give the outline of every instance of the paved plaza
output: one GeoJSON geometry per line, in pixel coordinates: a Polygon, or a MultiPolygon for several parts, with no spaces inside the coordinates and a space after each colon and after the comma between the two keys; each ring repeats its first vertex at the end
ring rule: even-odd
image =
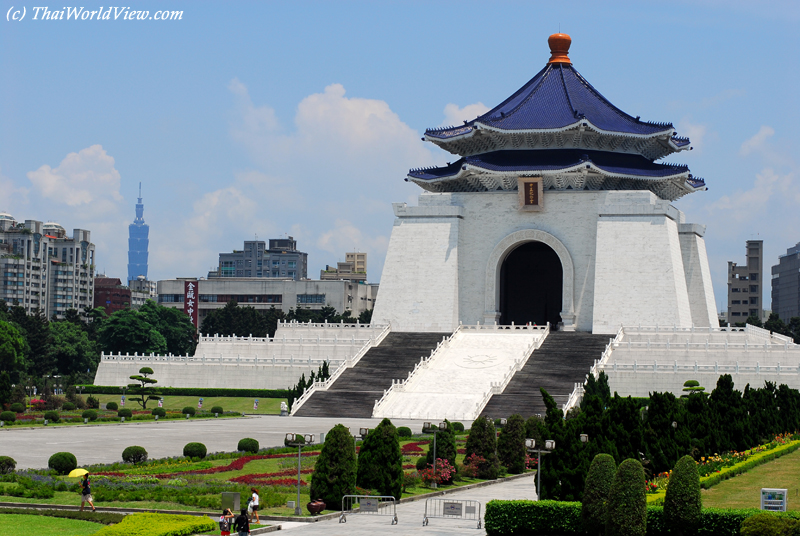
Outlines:
{"type": "MultiPolygon", "coordinates": [[[[432,536],[462,534],[486,535],[484,528],[477,529],[477,521],[472,521],[436,518],[429,520],[428,526],[422,526],[425,509],[425,499],[397,505],[398,524],[393,526],[389,517],[360,515],[349,515],[346,523],[340,524],[337,519],[312,523],[287,522],[281,524],[281,530],[290,530],[296,536],[310,536],[317,535],[334,536],[371,535],[385,533],[398,535],[411,534],[423,534],[432,536]]],[[[475,500],[480,502],[483,515],[487,501],[495,499],[508,500],[526,499],[535,500],[536,496],[534,474],[525,477],[482,487],[453,492],[438,498],[452,500],[475,500]]]]}
{"type": "MultiPolygon", "coordinates": [[[[326,432],[339,423],[349,427],[354,434],[361,427],[375,428],[381,419],[347,419],[265,416],[249,416],[241,418],[190,420],[170,420],[158,422],[138,422],[72,426],[55,426],[31,428],[12,427],[0,430],[0,455],[8,455],[16,460],[18,469],[47,467],[49,457],[55,452],[68,451],[76,455],[79,465],[121,461],[121,453],[127,446],[138,445],[147,449],[150,459],[172,456],[181,456],[183,447],[187,442],[198,441],[206,445],[209,452],[234,451],[239,440],[246,437],[258,439],[261,447],[282,446],[286,433],[314,434],[318,441],[320,432],[326,432]]],[[[392,420],[396,426],[409,426],[414,433],[420,433],[424,421],[402,420],[392,420]]]]}

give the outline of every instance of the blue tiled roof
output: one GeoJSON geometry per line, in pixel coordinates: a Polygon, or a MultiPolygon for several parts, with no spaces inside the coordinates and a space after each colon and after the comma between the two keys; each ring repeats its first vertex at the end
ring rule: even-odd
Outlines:
{"type": "MultiPolygon", "coordinates": [[[[433,180],[456,175],[468,165],[496,172],[518,172],[523,173],[543,171],[555,171],[573,168],[582,164],[592,165],[610,175],[632,176],[657,179],[688,173],[689,169],[686,165],[661,164],[655,163],[642,156],[634,154],[566,149],[549,149],[547,150],[505,150],[464,157],[446,166],[410,171],[409,176],[416,179],[433,180]]],[[[692,187],[698,187],[705,183],[700,178],[691,178],[695,183],[692,187]]]]}
{"type": "MultiPolygon", "coordinates": [[[[656,123],[644,122],[623,112],[612,104],[594,88],[570,64],[555,63],[549,64],[520,89],[502,103],[483,115],[461,126],[427,130],[426,135],[433,138],[445,139],[464,134],[474,129],[475,122],[506,131],[563,128],[574,124],[580,119],[585,119],[603,131],[646,136],[667,131],[675,127],[670,123],[656,123]]],[[[681,146],[689,143],[688,139],[674,138],[674,142],[681,146]]]]}

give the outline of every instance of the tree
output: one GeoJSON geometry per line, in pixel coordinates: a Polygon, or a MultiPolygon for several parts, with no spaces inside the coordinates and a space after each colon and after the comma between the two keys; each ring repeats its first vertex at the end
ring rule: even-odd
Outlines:
{"type": "Polygon", "coordinates": [[[55,361],[53,356],[52,339],[49,329],[49,323],[43,311],[37,308],[28,315],[23,307],[17,305],[11,308],[9,317],[11,321],[17,325],[26,341],[26,361],[27,373],[33,376],[40,377],[45,375],[52,374],[56,371],[55,361]]]}
{"type": "Polygon", "coordinates": [[[139,315],[144,317],[146,321],[162,335],[166,342],[166,351],[174,355],[193,355],[196,345],[195,335],[196,331],[188,315],[179,309],[165,307],[157,304],[151,300],[147,300],[143,306],[138,310],[139,315]]]}
{"type": "Polygon", "coordinates": [[[53,353],[57,369],[60,374],[65,376],[78,373],[86,373],[96,370],[100,357],[96,344],[89,340],[88,334],[78,325],[69,321],[59,321],[49,323],[49,328],[53,341],[53,353]]]}
{"type": "Polygon", "coordinates": [[[212,311],[205,318],[201,326],[201,333],[208,335],[215,334],[229,336],[243,336],[266,337],[268,332],[267,320],[265,316],[253,307],[245,306],[240,307],[235,300],[230,300],[224,308],[212,311]]]}
{"type": "Polygon", "coordinates": [[[607,509],[606,536],[646,536],[646,501],[645,478],[643,467],[639,461],[634,459],[625,459],[618,468],[610,491],[607,509]]]}
{"type": "Polygon", "coordinates": [[[602,453],[595,456],[591,464],[586,480],[582,501],[582,515],[584,530],[589,534],[601,535],[605,532],[606,518],[606,507],[616,472],[616,464],[612,456],[602,453]]]}
{"type": "Polygon", "coordinates": [[[693,458],[687,455],[678,460],[671,474],[664,501],[664,517],[671,532],[680,536],[687,534],[694,534],[696,529],[700,524],[702,505],[699,474],[697,468],[697,464],[693,458]]]}
{"type": "Polygon", "coordinates": [[[25,369],[26,361],[24,355],[26,347],[24,336],[17,327],[8,322],[0,321],[0,370],[5,371],[9,373],[9,379],[13,382],[19,381],[19,374],[25,369]]]}
{"type": "MultiPolygon", "coordinates": [[[[455,435],[452,423],[445,419],[446,429],[437,431],[435,440],[436,446],[436,459],[446,459],[454,469],[456,465],[457,452],[455,435]]],[[[426,458],[427,464],[433,464],[433,454],[434,441],[430,441],[428,452],[426,458]]]]}
{"type": "Polygon", "coordinates": [[[496,453],[497,447],[495,431],[494,425],[487,419],[480,415],[473,423],[466,441],[465,459],[475,455],[482,458],[486,461],[478,466],[477,474],[478,478],[487,479],[493,479],[497,478],[499,463],[496,453]]]}
{"type": "Polygon", "coordinates": [[[130,384],[127,386],[131,389],[131,393],[137,397],[131,399],[141,405],[145,410],[147,402],[151,400],[160,400],[159,392],[152,386],[158,381],[150,377],[154,372],[150,367],[144,367],[139,370],[139,375],[130,376],[131,379],[140,383],[136,384],[130,384]]]}
{"type": "Polygon", "coordinates": [[[608,383],[608,377],[603,370],[601,371],[596,380],[593,374],[588,375],[584,388],[584,396],[580,407],[583,409],[583,400],[587,400],[587,397],[592,396],[596,396],[600,397],[603,406],[607,405],[611,397],[610,387],[608,383]]]}
{"type": "Polygon", "coordinates": [[[688,397],[688,395],[695,392],[704,392],[705,388],[701,386],[697,380],[687,380],[684,384],[682,391],[687,393],[687,395],[682,395],[682,397],[688,397]]]}
{"type": "Polygon", "coordinates": [[[334,510],[340,507],[344,495],[354,494],[356,485],[357,469],[354,440],[345,426],[337,423],[326,436],[325,441],[317,461],[311,478],[310,495],[311,499],[322,499],[326,504],[326,508],[334,510]]]}
{"type": "Polygon", "coordinates": [[[103,322],[98,333],[98,340],[102,351],[109,353],[137,353],[141,355],[146,355],[152,353],[159,355],[165,354],[167,350],[167,341],[154,326],[149,323],[147,317],[134,310],[124,309],[114,313],[103,322]]]}
{"type": "Polygon", "coordinates": [[[526,453],[525,444],[525,422],[521,415],[517,414],[513,414],[508,418],[506,426],[502,428],[498,440],[497,450],[500,463],[506,466],[510,474],[520,474],[524,472],[525,468],[526,453]]]}
{"type": "Polygon", "coordinates": [[[364,324],[370,324],[371,322],[372,317],[373,309],[367,309],[369,310],[365,310],[360,313],[358,318],[358,322],[364,324]]]}
{"type": "Polygon", "coordinates": [[[390,495],[399,500],[401,496],[403,480],[402,457],[397,430],[388,418],[384,418],[376,428],[370,431],[362,443],[358,456],[357,485],[366,489],[375,489],[382,495],[390,495]]]}

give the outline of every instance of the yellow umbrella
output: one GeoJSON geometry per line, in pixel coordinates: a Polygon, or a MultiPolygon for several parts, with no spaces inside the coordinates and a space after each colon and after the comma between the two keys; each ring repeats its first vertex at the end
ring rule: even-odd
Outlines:
{"type": "Polygon", "coordinates": [[[71,471],[68,475],[68,477],[80,477],[88,473],[88,471],[84,469],[79,468],[71,471]]]}

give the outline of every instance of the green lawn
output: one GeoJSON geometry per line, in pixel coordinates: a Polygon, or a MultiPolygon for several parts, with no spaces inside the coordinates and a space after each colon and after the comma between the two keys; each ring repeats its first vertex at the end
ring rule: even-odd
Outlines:
{"type": "Polygon", "coordinates": [[[0,514],[0,533],[4,536],[25,536],[33,534],[40,536],[81,536],[93,534],[102,528],[101,524],[80,520],[21,514],[0,514]]]}
{"type": "Polygon", "coordinates": [[[788,502],[787,509],[792,510],[800,510],[800,480],[798,476],[800,472],[800,449],[752,469],[745,473],[728,480],[721,482],[709,489],[702,491],[703,507],[736,508],[760,508],[760,488],[776,488],[788,490],[788,502]]]}
{"type": "MultiPolygon", "coordinates": [[[[250,414],[280,414],[280,402],[287,399],[274,398],[267,398],[259,399],[259,407],[257,411],[253,411],[254,398],[244,397],[204,397],[203,408],[209,410],[214,406],[220,405],[226,411],[233,411],[250,414]]],[[[186,406],[197,407],[199,397],[193,396],[164,396],[164,409],[180,410],[186,406]]],[[[108,402],[120,403],[121,395],[92,395],[100,400],[101,406],[108,402]]],[[[142,408],[138,403],[130,401],[130,395],[126,395],[126,408],[134,410],[142,408]]],[[[157,402],[150,401],[147,406],[148,410],[157,407],[157,402]]]]}

